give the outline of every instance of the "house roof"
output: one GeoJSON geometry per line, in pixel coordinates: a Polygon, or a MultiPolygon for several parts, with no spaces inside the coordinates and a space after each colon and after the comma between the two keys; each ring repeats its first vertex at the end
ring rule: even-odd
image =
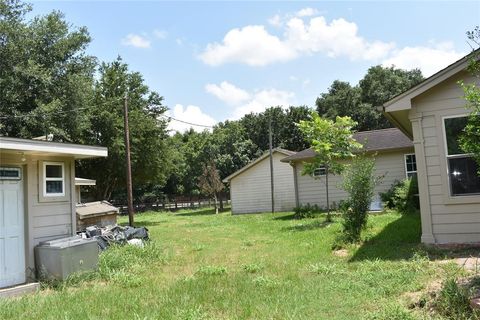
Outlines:
{"type": "Polygon", "coordinates": [[[104,215],[115,214],[119,212],[119,209],[115,207],[106,201],[95,201],[97,202],[84,203],[76,205],[76,212],[78,216],[81,220],[92,217],[104,215]]]}
{"type": "Polygon", "coordinates": [[[398,95],[386,102],[381,106],[379,107],[387,118],[397,127],[404,132],[407,136],[412,137],[412,130],[410,121],[408,119],[408,112],[412,107],[412,99],[427,91],[428,90],[467,68],[471,59],[479,59],[480,55],[480,49],[478,49],[467,55],[434,74],[420,83],[408,90],[398,95]]]}
{"type": "MultiPolygon", "coordinates": [[[[355,140],[363,145],[362,151],[375,152],[390,151],[400,149],[413,148],[413,144],[411,140],[397,128],[389,128],[387,129],[357,132],[353,136],[355,140]]],[[[315,151],[311,148],[309,148],[287,157],[281,160],[283,162],[289,162],[310,159],[315,157],[315,151]]]]}
{"type": "Polygon", "coordinates": [[[108,150],[104,147],[94,146],[75,144],[26,139],[7,137],[0,137],[0,149],[2,153],[4,152],[29,154],[33,155],[44,154],[59,156],[72,156],[76,159],[81,159],[99,157],[108,157],[108,150]]]}
{"type": "Polygon", "coordinates": [[[87,179],[83,178],[75,177],[75,185],[78,186],[92,186],[96,185],[96,180],[91,179],[87,179]]]}
{"type": "MultiPolygon", "coordinates": [[[[233,173],[224,179],[223,178],[223,182],[228,183],[231,179],[245,171],[266,158],[269,157],[269,152],[265,152],[263,155],[248,164],[237,171],[233,173]]],[[[288,150],[280,148],[276,148],[272,150],[272,154],[276,152],[283,154],[286,156],[290,156],[295,154],[295,152],[288,150]]]]}

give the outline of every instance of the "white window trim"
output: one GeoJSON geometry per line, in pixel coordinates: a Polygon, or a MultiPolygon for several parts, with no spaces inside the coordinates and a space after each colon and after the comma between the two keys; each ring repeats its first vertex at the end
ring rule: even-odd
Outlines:
{"type": "Polygon", "coordinates": [[[63,162],[48,162],[44,161],[43,164],[43,197],[61,197],[65,196],[65,166],[63,162]],[[57,166],[60,165],[61,167],[62,173],[62,177],[60,178],[47,178],[46,175],[46,166],[49,165],[53,165],[57,166]],[[47,193],[47,181],[62,181],[62,193],[47,193]]]}
{"type": "Polygon", "coordinates": [[[469,115],[470,114],[466,113],[454,115],[446,116],[442,116],[442,129],[444,148],[445,152],[446,164],[446,168],[448,187],[448,196],[452,198],[463,197],[473,197],[477,196],[478,198],[479,193],[475,193],[456,195],[452,195],[451,182],[449,168],[449,159],[460,158],[472,157],[472,154],[467,153],[463,154],[449,155],[448,152],[448,147],[446,133],[445,120],[455,118],[468,117],[469,115]]]}
{"type": "Polygon", "coordinates": [[[405,174],[407,179],[409,178],[408,174],[411,173],[417,173],[417,170],[413,171],[408,171],[407,162],[407,156],[413,155],[414,157],[415,155],[415,166],[417,166],[416,160],[416,156],[415,153],[411,153],[407,154],[404,154],[404,158],[405,174]]]}

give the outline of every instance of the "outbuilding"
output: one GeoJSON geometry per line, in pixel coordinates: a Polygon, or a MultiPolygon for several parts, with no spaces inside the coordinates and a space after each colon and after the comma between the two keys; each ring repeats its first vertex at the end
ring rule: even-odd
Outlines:
{"type": "MultiPolygon", "coordinates": [[[[411,140],[397,128],[357,132],[354,135],[354,139],[363,145],[362,151],[375,157],[375,176],[381,177],[380,183],[375,188],[374,198],[370,208],[373,211],[377,211],[382,210],[382,204],[380,198],[380,193],[385,192],[390,189],[394,183],[416,175],[417,174],[416,161],[413,144],[411,140]]],[[[283,162],[290,163],[293,168],[293,172],[295,184],[295,194],[296,206],[300,206],[309,204],[318,206],[321,208],[327,208],[326,196],[325,169],[322,167],[317,168],[313,175],[303,175],[304,164],[313,161],[315,157],[315,151],[310,148],[280,160],[283,162]]],[[[341,175],[335,175],[329,174],[329,197],[331,209],[337,207],[340,202],[347,199],[348,195],[341,187],[343,179],[341,175]]]]}
{"type": "MultiPolygon", "coordinates": [[[[270,162],[269,152],[266,153],[239,170],[224,179],[223,182],[230,184],[231,204],[233,214],[248,213],[271,212],[272,208],[270,162]]],[[[295,199],[293,175],[291,166],[287,163],[280,162],[280,160],[295,153],[291,151],[279,148],[275,148],[272,152],[274,191],[274,211],[291,211],[295,206],[295,199]]]]}
{"type": "Polygon", "coordinates": [[[14,286],[35,280],[34,248],[39,242],[74,235],[76,230],[75,160],[107,156],[107,149],[103,147],[4,137],[0,137],[0,288],[14,286]]]}

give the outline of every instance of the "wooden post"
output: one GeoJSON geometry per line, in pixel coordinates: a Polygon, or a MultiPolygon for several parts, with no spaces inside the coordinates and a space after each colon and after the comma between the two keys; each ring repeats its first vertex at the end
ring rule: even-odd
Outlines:
{"type": "Polygon", "coordinates": [[[127,186],[127,201],[128,205],[129,225],[132,226],[134,225],[134,216],[133,201],[132,190],[131,171],[130,148],[129,134],[128,115],[128,97],[125,93],[124,102],[124,125],[126,158],[126,164],[127,186]]]}

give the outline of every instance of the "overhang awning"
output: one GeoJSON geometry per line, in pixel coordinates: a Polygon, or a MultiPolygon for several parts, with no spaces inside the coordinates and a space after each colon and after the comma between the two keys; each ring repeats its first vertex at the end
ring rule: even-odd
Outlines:
{"type": "Polygon", "coordinates": [[[83,178],[75,177],[75,185],[78,186],[95,186],[96,184],[96,180],[91,179],[87,179],[83,178]]]}
{"type": "Polygon", "coordinates": [[[0,137],[0,151],[3,153],[19,153],[27,155],[41,155],[64,156],[70,156],[76,159],[83,159],[101,157],[108,157],[108,151],[106,147],[93,146],[67,143],[53,142],[37,140],[26,139],[7,137],[0,137]]]}

